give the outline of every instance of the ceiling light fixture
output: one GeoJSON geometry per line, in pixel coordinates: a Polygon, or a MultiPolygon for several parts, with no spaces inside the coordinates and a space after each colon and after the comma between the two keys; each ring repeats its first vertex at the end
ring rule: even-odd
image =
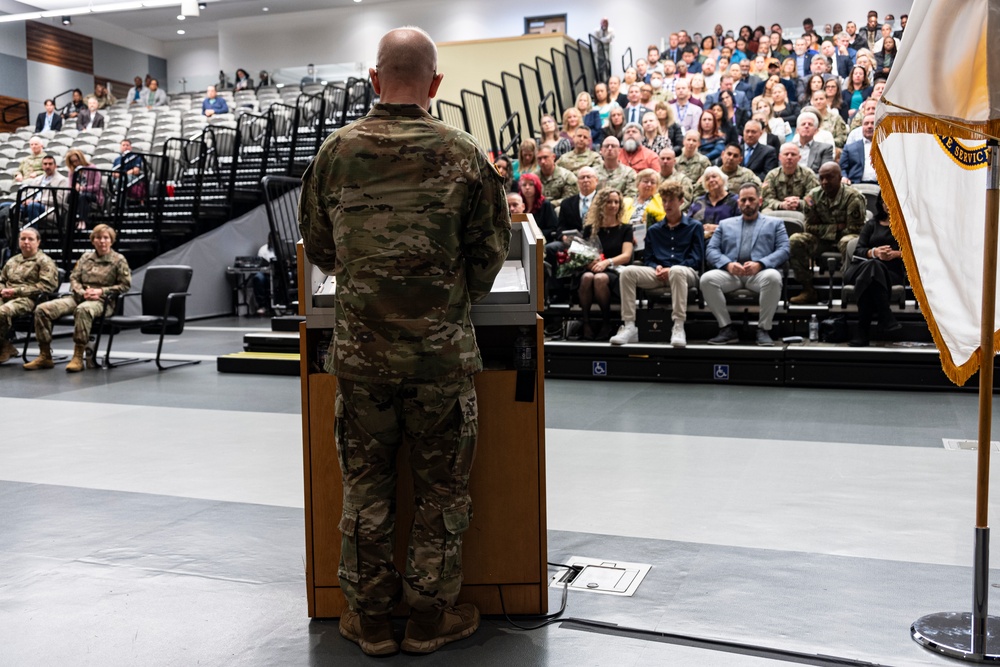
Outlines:
{"type": "MultiPolygon", "coordinates": [[[[177,6],[181,5],[180,0],[136,0],[128,2],[120,2],[102,5],[90,5],[66,8],[55,10],[42,11],[0,15],[0,23],[18,22],[43,18],[59,18],[63,16],[73,16],[77,15],[118,12],[154,8],[177,6]]],[[[197,13],[192,14],[183,12],[190,15],[197,15],[197,13]]]]}
{"type": "Polygon", "coordinates": [[[186,16],[182,14],[181,14],[177,16],[177,20],[182,21],[186,19],[186,16]]]}
{"type": "Polygon", "coordinates": [[[178,35],[182,35],[186,34],[185,30],[181,29],[178,29],[177,32],[178,35]]]}
{"type": "Polygon", "coordinates": [[[64,15],[66,16],[62,16],[62,24],[65,25],[70,25],[72,24],[72,20],[70,16],[68,15],[64,15]]]}
{"type": "Polygon", "coordinates": [[[205,2],[199,2],[198,5],[199,9],[202,10],[207,9],[207,3],[205,2]]]}

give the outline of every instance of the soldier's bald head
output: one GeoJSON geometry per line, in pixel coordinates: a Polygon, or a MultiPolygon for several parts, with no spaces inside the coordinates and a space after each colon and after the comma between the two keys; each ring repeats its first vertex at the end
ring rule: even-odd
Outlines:
{"type": "Polygon", "coordinates": [[[383,85],[390,84],[416,82],[429,85],[436,73],[437,63],[437,48],[430,36],[422,29],[412,26],[407,26],[392,30],[385,34],[379,42],[376,61],[376,68],[383,85]]]}

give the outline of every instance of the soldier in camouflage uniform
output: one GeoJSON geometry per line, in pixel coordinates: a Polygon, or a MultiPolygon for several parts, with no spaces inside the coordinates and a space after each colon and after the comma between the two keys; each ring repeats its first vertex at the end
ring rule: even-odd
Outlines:
{"type": "Polygon", "coordinates": [[[542,183],[544,196],[554,207],[558,207],[565,198],[578,194],[578,186],[576,176],[569,170],[555,164],[555,155],[551,148],[541,146],[537,153],[539,168],[538,175],[542,183]]]}
{"type": "MultiPolygon", "coordinates": [[[[743,153],[742,149],[736,143],[726,146],[721,156],[721,169],[728,179],[727,184],[727,191],[738,195],[741,188],[748,183],[754,183],[760,190],[761,186],[760,179],[749,169],[741,165],[743,153]]],[[[707,192],[702,177],[694,186],[694,198],[701,196],[707,192]]]]}
{"type": "Polygon", "coordinates": [[[338,577],[349,607],[340,620],[340,633],[370,655],[387,655],[399,650],[388,616],[402,596],[411,610],[402,649],[423,654],[473,633],[479,624],[479,612],[471,604],[455,605],[462,581],[461,542],[473,516],[468,484],[477,435],[477,402],[472,376],[483,368],[470,316],[470,305],[486,296],[507,255],[511,228],[502,179],[471,136],[430,116],[426,110],[440,83],[435,45],[422,29],[402,28],[388,32],[378,44],[377,67],[369,72],[380,101],[364,118],[331,134],[304,175],[298,218],[305,251],[314,264],[337,279],[336,322],[325,370],[337,376],[335,433],[343,480],[342,548],[338,577]],[[403,582],[393,563],[397,452],[406,437],[414,486],[414,517],[403,582]]]}
{"type": "Polygon", "coordinates": [[[846,123],[837,111],[830,108],[828,99],[825,91],[821,89],[813,92],[811,99],[812,105],[816,110],[820,119],[820,129],[829,131],[833,135],[836,148],[843,148],[846,142],[849,131],[846,123]]]}
{"type": "Polygon", "coordinates": [[[601,148],[602,162],[594,168],[599,180],[598,190],[608,188],[617,190],[625,197],[630,197],[634,199],[637,195],[636,172],[631,168],[619,162],[620,146],[619,140],[612,135],[604,139],[601,148]]]}
{"type": "Polygon", "coordinates": [[[573,150],[564,154],[557,160],[556,165],[566,169],[576,175],[582,167],[596,167],[602,160],[600,154],[591,149],[591,136],[588,127],[578,127],[573,135],[573,150]]]}
{"type": "Polygon", "coordinates": [[[790,265],[803,288],[800,294],[790,299],[793,304],[817,303],[818,298],[813,286],[813,274],[809,263],[811,258],[818,258],[823,252],[839,252],[843,259],[849,241],[856,238],[865,222],[866,202],[862,194],[850,186],[842,183],[842,172],[837,162],[826,162],[819,170],[819,185],[806,196],[806,216],[805,233],[797,233],[790,236],[790,265]]]}
{"type": "Polygon", "coordinates": [[[51,369],[54,365],[51,354],[52,329],[54,321],[63,316],[72,314],[74,318],[74,356],[66,367],[67,372],[78,372],[84,370],[84,357],[94,319],[103,314],[110,314],[114,307],[113,301],[105,299],[126,293],[131,288],[131,272],[125,257],[110,249],[116,238],[116,231],[106,224],[99,224],[91,231],[90,239],[96,251],[86,253],[79,259],[70,276],[71,295],[40,304],[35,310],[35,332],[40,348],[40,355],[34,360],[24,365],[25,370],[51,369]]]}
{"type": "Polygon", "coordinates": [[[29,146],[31,154],[22,159],[14,178],[16,182],[21,182],[27,179],[36,177],[42,175],[43,171],[42,167],[44,142],[40,137],[32,137],[29,141],[29,146]]]}
{"type": "Polygon", "coordinates": [[[685,134],[682,151],[681,155],[676,158],[676,169],[688,177],[692,183],[696,183],[701,177],[704,172],[711,164],[709,159],[698,151],[700,143],[700,133],[696,130],[691,130],[685,134]]]}
{"type": "Polygon", "coordinates": [[[40,234],[35,228],[29,227],[22,230],[19,235],[19,247],[22,253],[11,258],[0,271],[0,364],[17,355],[17,351],[7,338],[14,318],[31,313],[35,309],[38,296],[43,293],[56,291],[58,284],[58,271],[54,262],[44,253],[39,250],[40,234]]]}
{"type": "Polygon", "coordinates": [[[789,142],[782,145],[779,154],[780,166],[770,171],[765,177],[762,190],[765,210],[792,210],[805,213],[805,199],[809,192],[820,185],[814,171],[799,164],[801,155],[798,144],[789,142]]]}
{"type": "Polygon", "coordinates": [[[676,153],[672,147],[666,147],[659,152],[661,184],[669,182],[677,182],[682,186],[683,198],[681,209],[683,213],[690,205],[694,198],[693,191],[693,182],[683,173],[676,169],[676,153]]]}

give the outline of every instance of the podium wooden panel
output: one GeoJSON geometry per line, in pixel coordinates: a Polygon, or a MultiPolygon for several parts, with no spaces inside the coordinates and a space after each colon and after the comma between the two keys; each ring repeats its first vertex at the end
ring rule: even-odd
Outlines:
{"type": "MultiPolygon", "coordinates": [[[[487,370],[474,377],[479,405],[479,434],[475,461],[470,479],[470,491],[473,501],[473,519],[463,541],[464,581],[460,600],[477,603],[482,613],[538,614],[547,611],[546,532],[545,501],[543,368],[537,368],[533,403],[514,401],[516,374],[515,370],[487,370]]],[[[307,372],[319,341],[318,332],[301,323],[301,340],[306,520],[307,576],[309,616],[319,618],[340,616],[346,605],[337,577],[341,540],[338,527],[342,506],[341,472],[333,434],[336,377],[323,373],[307,372]]],[[[394,553],[397,568],[403,572],[413,511],[407,449],[404,443],[398,456],[397,521],[394,553]]],[[[535,332],[539,351],[543,342],[540,317],[535,332]]]]}

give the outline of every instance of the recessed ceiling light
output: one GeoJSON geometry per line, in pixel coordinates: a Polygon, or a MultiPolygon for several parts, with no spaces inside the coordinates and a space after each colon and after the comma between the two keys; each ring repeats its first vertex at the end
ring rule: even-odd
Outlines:
{"type": "Polygon", "coordinates": [[[363,1],[361,0],[354,0],[355,3],[359,3],[363,1]]]}
{"type": "Polygon", "coordinates": [[[186,16],[182,14],[181,14],[177,16],[177,20],[182,21],[186,19],[186,16]]]}
{"type": "Polygon", "coordinates": [[[186,34],[185,30],[181,29],[178,29],[177,32],[178,35],[182,35],[186,34]]]}
{"type": "Polygon", "coordinates": [[[262,7],[262,11],[264,12],[268,12],[269,11],[269,7],[262,7]]]}
{"type": "Polygon", "coordinates": [[[205,2],[199,2],[199,4],[198,5],[200,10],[207,9],[207,3],[205,2]]]}

